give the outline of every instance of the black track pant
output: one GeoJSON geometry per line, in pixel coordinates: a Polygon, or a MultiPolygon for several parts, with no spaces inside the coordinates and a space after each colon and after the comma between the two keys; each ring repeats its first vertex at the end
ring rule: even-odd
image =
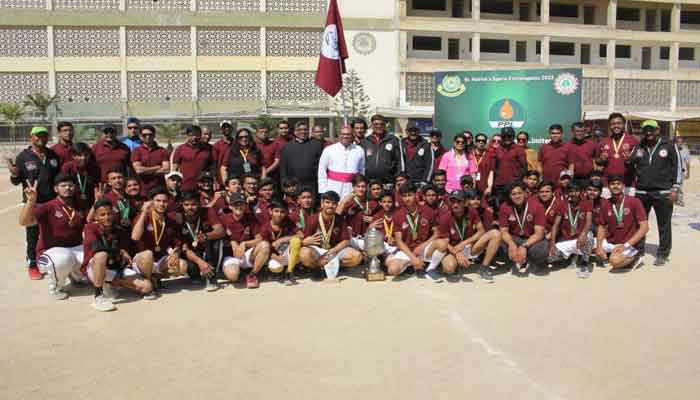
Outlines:
{"type": "Polygon", "coordinates": [[[659,235],[659,246],[657,252],[657,256],[669,257],[672,245],[672,230],[671,223],[673,211],[673,203],[668,197],[667,193],[662,194],[657,192],[649,192],[645,194],[636,193],[636,197],[640,199],[645,208],[647,215],[649,215],[651,209],[653,208],[656,216],[659,235]]]}

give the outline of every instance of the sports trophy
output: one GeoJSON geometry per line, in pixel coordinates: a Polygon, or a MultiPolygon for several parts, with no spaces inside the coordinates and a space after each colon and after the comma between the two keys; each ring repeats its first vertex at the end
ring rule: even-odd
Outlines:
{"type": "Polygon", "coordinates": [[[367,281],[382,281],[386,279],[383,271],[382,271],[380,262],[378,256],[384,253],[384,237],[383,232],[373,227],[367,231],[365,236],[364,251],[366,255],[370,258],[366,273],[366,277],[367,281]]]}

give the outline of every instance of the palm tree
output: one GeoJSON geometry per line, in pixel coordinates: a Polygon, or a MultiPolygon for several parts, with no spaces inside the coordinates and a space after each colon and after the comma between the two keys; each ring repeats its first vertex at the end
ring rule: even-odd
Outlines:
{"type": "Polygon", "coordinates": [[[36,114],[40,117],[42,121],[46,121],[52,108],[58,101],[59,97],[58,95],[50,96],[38,92],[36,93],[27,95],[24,102],[24,105],[33,109],[36,114]]]}
{"type": "Polygon", "coordinates": [[[23,105],[18,103],[0,103],[0,113],[10,126],[10,135],[12,140],[13,146],[13,151],[16,152],[16,125],[22,118],[25,113],[25,109],[23,105]]]}

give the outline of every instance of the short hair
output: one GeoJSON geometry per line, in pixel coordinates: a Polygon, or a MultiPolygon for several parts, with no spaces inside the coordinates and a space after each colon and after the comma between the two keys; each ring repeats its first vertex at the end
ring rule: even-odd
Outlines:
{"type": "Polygon", "coordinates": [[[406,180],[410,180],[410,176],[407,172],[403,171],[401,172],[400,172],[396,175],[395,180],[400,177],[406,179],[406,180]]]}
{"type": "Polygon", "coordinates": [[[290,125],[288,120],[284,119],[281,120],[277,122],[277,127],[279,127],[281,125],[285,125],[289,126],[290,125]]]}
{"type": "Polygon", "coordinates": [[[283,202],[276,199],[274,199],[270,201],[268,208],[269,210],[278,209],[285,210],[283,211],[288,212],[288,208],[286,204],[286,203],[283,202]]]}
{"type": "Polygon", "coordinates": [[[294,128],[295,130],[300,128],[302,126],[307,126],[308,128],[308,123],[305,121],[299,121],[294,124],[294,128]]]}
{"type": "Polygon", "coordinates": [[[62,122],[58,122],[57,126],[57,130],[59,130],[59,131],[64,127],[69,127],[73,128],[73,124],[71,122],[67,121],[60,121],[62,122]]]}
{"type": "Polygon", "coordinates": [[[626,118],[621,113],[617,112],[612,112],[614,113],[609,114],[608,121],[609,122],[613,119],[618,118],[622,119],[623,122],[626,122],[626,118]]]}
{"type": "Polygon", "coordinates": [[[195,133],[200,133],[201,135],[201,127],[197,125],[192,125],[187,127],[186,126],[185,133],[186,135],[190,136],[194,134],[195,133]]]}
{"type": "Polygon", "coordinates": [[[136,175],[130,175],[126,177],[125,182],[134,181],[139,182],[137,183],[141,184],[141,179],[136,175]]]}
{"type": "Polygon", "coordinates": [[[584,124],[582,122],[578,121],[571,124],[571,130],[573,130],[577,128],[584,128],[584,124]]]}
{"type": "Polygon", "coordinates": [[[383,182],[381,180],[377,179],[371,179],[368,184],[369,188],[370,187],[374,185],[378,185],[383,186],[383,182]]]}
{"type": "Polygon", "coordinates": [[[556,185],[553,181],[549,180],[544,180],[540,182],[537,187],[538,189],[539,190],[546,186],[550,186],[553,190],[556,186],[556,185]]]}
{"type": "Polygon", "coordinates": [[[563,131],[563,128],[561,124],[553,124],[549,126],[549,130],[556,130],[563,131]]]}
{"type": "Polygon", "coordinates": [[[421,188],[421,192],[425,194],[426,193],[429,191],[433,191],[437,193],[437,189],[434,185],[430,184],[427,184],[421,188]]]}
{"type": "Polygon", "coordinates": [[[401,185],[399,189],[400,194],[402,195],[416,192],[416,187],[413,183],[409,181],[401,185]]]}
{"type": "Polygon", "coordinates": [[[113,204],[108,200],[103,198],[96,201],[93,206],[93,209],[96,210],[100,208],[105,207],[109,209],[111,209],[113,208],[113,204]]]}
{"type": "Polygon", "coordinates": [[[163,194],[169,197],[170,195],[166,188],[165,188],[161,186],[159,186],[152,188],[148,193],[148,199],[151,200],[155,198],[157,196],[163,194]]]}
{"type": "Polygon", "coordinates": [[[442,138],[442,132],[438,129],[433,129],[429,131],[429,135],[430,137],[435,136],[442,138]]]}
{"type": "Polygon", "coordinates": [[[576,190],[580,191],[582,189],[582,185],[576,181],[572,181],[569,185],[568,184],[567,191],[576,190]]]}
{"type": "Polygon", "coordinates": [[[387,122],[386,118],[383,115],[379,114],[375,114],[371,116],[370,121],[373,122],[376,120],[381,120],[379,121],[387,122]]]}
{"type": "Polygon", "coordinates": [[[390,197],[392,200],[392,205],[393,203],[394,194],[391,191],[385,190],[384,189],[380,195],[379,199],[381,199],[385,197],[390,197]]]}
{"type": "Polygon", "coordinates": [[[282,187],[284,188],[287,188],[299,186],[299,181],[296,177],[292,177],[287,179],[282,183],[282,187]]]}
{"type": "Polygon", "coordinates": [[[486,141],[488,141],[488,137],[485,133],[481,132],[480,132],[474,136],[475,140],[476,140],[481,137],[486,141]]]}
{"type": "Polygon", "coordinates": [[[256,182],[259,181],[258,176],[253,173],[244,173],[246,174],[242,175],[242,181],[244,182],[246,179],[251,178],[256,180],[256,182]]]}
{"type": "Polygon", "coordinates": [[[599,190],[602,191],[603,187],[603,185],[601,181],[597,181],[589,180],[587,183],[587,188],[594,188],[599,190]]]}
{"type": "Polygon", "coordinates": [[[357,117],[352,120],[352,125],[354,128],[354,125],[358,124],[362,124],[364,129],[366,130],[368,127],[367,123],[364,119],[360,117],[357,117]]]}
{"type": "Polygon", "coordinates": [[[143,132],[144,130],[148,130],[152,132],[154,134],[156,134],[157,130],[156,130],[155,126],[148,124],[149,125],[145,125],[141,126],[140,131],[143,132]]]}
{"type": "Polygon", "coordinates": [[[195,201],[198,205],[200,202],[200,196],[199,192],[193,191],[187,191],[182,194],[181,200],[182,202],[189,201],[195,201]]]}
{"type": "Polygon", "coordinates": [[[75,184],[76,182],[76,178],[71,174],[63,173],[59,173],[54,179],[54,185],[59,185],[60,183],[69,182],[75,184]]]}
{"type": "Polygon", "coordinates": [[[515,182],[511,183],[508,188],[508,194],[510,195],[514,189],[519,188],[524,191],[526,190],[524,183],[515,181],[517,182],[515,182]]]}
{"type": "Polygon", "coordinates": [[[473,186],[474,184],[474,180],[472,176],[470,175],[463,175],[460,179],[460,186],[468,185],[473,186]]]}
{"type": "Polygon", "coordinates": [[[519,131],[517,134],[517,136],[522,135],[524,135],[529,142],[529,134],[528,132],[523,130],[524,131],[519,131]]]}
{"type": "Polygon", "coordinates": [[[447,172],[443,169],[439,169],[435,170],[435,171],[433,175],[433,179],[434,178],[438,176],[447,176],[447,172]]]}
{"type": "Polygon", "coordinates": [[[313,196],[315,196],[315,191],[311,186],[305,185],[298,190],[298,195],[300,195],[306,192],[310,193],[313,196]]]}
{"type": "Polygon", "coordinates": [[[523,176],[524,178],[527,177],[536,176],[538,180],[539,179],[541,175],[538,170],[528,170],[523,176]]]}
{"type": "Polygon", "coordinates": [[[237,175],[229,175],[225,180],[225,186],[228,186],[232,180],[238,180],[240,184],[241,178],[241,177],[237,175]]]}
{"type": "Polygon", "coordinates": [[[621,175],[613,175],[608,178],[608,184],[618,181],[623,183],[624,184],[625,182],[624,177],[621,175]]]}
{"type": "Polygon", "coordinates": [[[337,192],[333,191],[325,191],[321,196],[321,201],[331,201],[336,203],[340,201],[340,197],[337,192]]]}
{"type": "Polygon", "coordinates": [[[107,175],[108,178],[109,176],[109,175],[113,173],[117,173],[123,175],[125,175],[125,173],[122,167],[117,167],[114,167],[108,170],[107,175]]]}
{"type": "Polygon", "coordinates": [[[91,154],[91,150],[90,146],[83,142],[77,142],[77,143],[72,144],[71,149],[74,154],[83,155],[87,155],[91,154]]]}
{"type": "Polygon", "coordinates": [[[367,179],[364,175],[360,174],[355,174],[352,179],[352,185],[353,187],[356,186],[361,183],[367,183],[367,179]]]}
{"type": "Polygon", "coordinates": [[[261,180],[260,180],[258,184],[259,189],[263,187],[272,185],[274,188],[275,182],[272,178],[265,178],[261,180]]]}

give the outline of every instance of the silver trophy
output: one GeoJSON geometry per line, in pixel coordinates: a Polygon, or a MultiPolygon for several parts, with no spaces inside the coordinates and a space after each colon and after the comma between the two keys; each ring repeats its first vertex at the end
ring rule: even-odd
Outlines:
{"type": "Polygon", "coordinates": [[[367,269],[366,278],[369,281],[381,281],[385,279],[384,273],[381,268],[381,264],[378,257],[384,253],[384,236],[383,232],[373,227],[366,232],[364,246],[364,252],[370,259],[367,269]]]}

